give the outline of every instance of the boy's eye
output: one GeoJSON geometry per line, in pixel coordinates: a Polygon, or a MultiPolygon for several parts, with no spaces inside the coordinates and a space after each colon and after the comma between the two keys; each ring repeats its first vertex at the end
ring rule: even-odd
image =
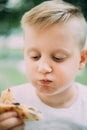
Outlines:
{"type": "Polygon", "coordinates": [[[66,58],[64,57],[53,57],[53,59],[57,62],[61,62],[66,58]]]}
{"type": "Polygon", "coordinates": [[[41,57],[39,56],[31,56],[32,59],[37,60],[41,57]]]}

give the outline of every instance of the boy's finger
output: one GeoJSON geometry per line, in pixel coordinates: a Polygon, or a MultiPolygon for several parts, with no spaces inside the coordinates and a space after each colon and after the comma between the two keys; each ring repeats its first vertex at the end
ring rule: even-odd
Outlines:
{"type": "Polygon", "coordinates": [[[3,130],[4,130],[7,129],[5,130],[10,129],[19,125],[24,124],[23,121],[18,118],[14,117],[10,118],[9,118],[0,122],[0,128],[3,130]]]}
{"type": "Polygon", "coordinates": [[[16,127],[9,129],[10,130],[24,130],[24,124],[22,125],[20,125],[16,127]]]}
{"type": "Polygon", "coordinates": [[[0,114],[0,122],[9,118],[13,117],[17,117],[17,113],[15,112],[8,112],[0,114]]]}

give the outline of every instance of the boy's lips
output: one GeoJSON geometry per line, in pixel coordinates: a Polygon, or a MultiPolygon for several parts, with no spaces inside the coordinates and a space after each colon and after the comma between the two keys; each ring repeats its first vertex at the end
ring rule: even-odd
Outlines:
{"type": "Polygon", "coordinates": [[[46,79],[43,79],[39,80],[39,83],[42,85],[46,85],[51,83],[53,81],[46,79]]]}

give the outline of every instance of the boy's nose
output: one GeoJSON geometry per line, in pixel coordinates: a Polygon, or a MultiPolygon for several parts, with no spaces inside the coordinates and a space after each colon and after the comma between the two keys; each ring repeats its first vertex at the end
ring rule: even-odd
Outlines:
{"type": "Polygon", "coordinates": [[[45,63],[40,63],[38,66],[38,71],[41,73],[48,73],[52,72],[52,68],[49,64],[45,63]]]}

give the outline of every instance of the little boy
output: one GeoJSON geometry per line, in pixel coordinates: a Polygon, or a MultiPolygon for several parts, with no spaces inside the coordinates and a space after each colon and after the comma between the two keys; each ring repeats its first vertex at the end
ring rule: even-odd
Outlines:
{"type": "Polygon", "coordinates": [[[27,76],[30,83],[21,85],[16,87],[12,87],[11,89],[15,99],[24,104],[30,105],[35,107],[41,111],[43,116],[41,120],[36,122],[27,122],[25,126],[22,120],[18,118],[17,113],[13,112],[7,112],[0,115],[0,129],[7,130],[20,130],[25,128],[25,130],[45,130],[43,129],[50,130],[78,130],[82,129],[86,130],[87,128],[86,123],[87,125],[87,89],[85,86],[75,82],[75,78],[78,71],[79,70],[83,69],[87,61],[87,51],[85,48],[87,30],[86,26],[86,22],[84,17],[80,10],[76,7],[72,5],[62,1],[58,2],[59,1],[47,1],[35,7],[23,15],[22,21],[21,21],[24,33],[24,56],[27,76]]]}

